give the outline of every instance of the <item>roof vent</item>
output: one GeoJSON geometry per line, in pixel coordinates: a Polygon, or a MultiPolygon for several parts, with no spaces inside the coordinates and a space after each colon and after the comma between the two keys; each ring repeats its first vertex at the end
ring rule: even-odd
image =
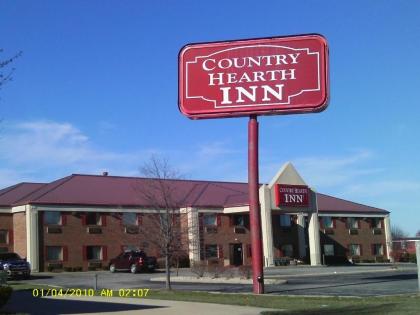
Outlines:
{"type": "Polygon", "coordinates": [[[105,171],[101,174],[104,176],[108,176],[108,172],[106,171],[105,171]]]}

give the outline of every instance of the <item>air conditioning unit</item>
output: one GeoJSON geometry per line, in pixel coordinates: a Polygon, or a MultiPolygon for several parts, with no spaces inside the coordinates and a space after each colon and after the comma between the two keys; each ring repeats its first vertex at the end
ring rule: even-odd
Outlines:
{"type": "Polygon", "coordinates": [[[50,234],[61,234],[62,232],[62,231],[61,227],[49,226],[47,228],[47,233],[50,234]]]}
{"type": "Polygon", "coordinates": [[[125,226],[125,233],[130,234],[138,234],[139,232],[139,227],[137,226],[125,226]]]}
{"type": "Polygon", "coordinates": [[[373,235],[381,235],[382,234],[382,230],[379,228],[374,228],[372,232],[373,232],[373,235]]]}
{"type": "Polygon", "coordinates": [[[101,234],[102,232],[102,228],[100,227],[92,226],[87,228],[87,232],[90,234],[101,234]]]}
{"type": "Polygon", "coordinates": [[[205,229],[206,232],[210,234],[214,234],[217,233],[217,227],[215,226],[206,226],[205,229]]]}
{"type": "Polygon", "coordinates": [[[349,234],[352,235],[358,235],[359,233],[358,234],[358,229],[352,228],[350,229],[349,230],[349,234]]]}
{"type": "Polygon", "coordinates": [[[246,233],[246,229],[245,228],[240,226],[236,226],[235,228],[234,226],[234,233],[237,234],[244,234],[246,233]]]}

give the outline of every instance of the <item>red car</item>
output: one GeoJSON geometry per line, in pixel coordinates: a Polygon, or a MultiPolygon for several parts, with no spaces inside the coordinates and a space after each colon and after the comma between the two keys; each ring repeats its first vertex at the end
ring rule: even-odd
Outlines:
{"type": "Polygon", "coordinates": [[[109,267],[110,272],[121,271],[128,271],[128,270],[132,273],[136,273],[140,271],[148,271],[153,272],[156,268],[157,261],[155,257],[148,257],[144,251],[125,251],[114,258],[110,260],[109,267]]]}

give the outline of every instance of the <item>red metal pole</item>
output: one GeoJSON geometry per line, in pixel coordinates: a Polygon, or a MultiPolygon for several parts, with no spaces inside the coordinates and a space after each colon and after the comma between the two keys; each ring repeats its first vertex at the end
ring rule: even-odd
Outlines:
{"type": "Polygon", "coordinates": [[[250,118],[248,125],[248,176],[249,196],[250,218],[251,247],[252,255],[253,287],[253,292],[256,294],[264,294],[263,262],[262,243],[259,194],[259,179],[258,156],[258,127],[257,116],[253,115],[250,118]]]}

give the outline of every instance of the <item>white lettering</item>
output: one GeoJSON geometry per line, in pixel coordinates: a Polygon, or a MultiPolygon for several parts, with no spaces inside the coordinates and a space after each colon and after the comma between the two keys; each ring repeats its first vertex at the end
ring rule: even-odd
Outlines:
{"type": "Polygon", "coordinates": [[[207,62],[213,62],[214,65],[215,61],[214,59],[207,59],[205,60],[204,61],[202,65],[203,69],[207,71],[211,71],[211,70],[215,69],[216,66],[214,66],[211,68],[207,67],[207,62]]]}
{"type": "Polygon", "coordinates": [[[242,103],[245,101],[242,99],[242,95],[246,96],[248,99],[255,102],[256,100],[256,90],[257,86],[251,86],[249,87],[252,91],[252,94],[244,88],[242,87],[236,87],[236,89],[238,93],[237,103],[242,103]]]}
{"type": "Polygon", "coordinates": [[[229,92],[231,88],[229,87],[224,87],[219,89],[223,90],[222,91],[223,95],[223,102],[222,100],[221,104],[232,104],[232,103],[229,99],[229,92]]]}
{"type": "Polygon", "coordinates": [[[278,91],[276,91],[269,86],[268,85],[264,85],[260,86],[264,89],[264,98],[261,100],[264,101],[271,101],[271,98],[268,97],[268,93],[275,97],[279,100],[282,100],[283,96],[283,90],[284,84],[276,84],[278,85],[274,85],[277,87],[278,91]]]}

